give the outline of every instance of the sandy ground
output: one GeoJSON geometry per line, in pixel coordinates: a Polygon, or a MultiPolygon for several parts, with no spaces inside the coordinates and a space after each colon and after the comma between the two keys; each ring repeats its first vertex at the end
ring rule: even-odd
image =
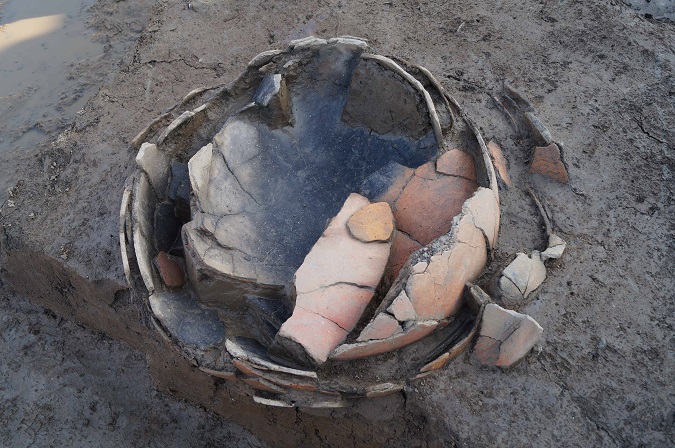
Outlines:
{"type": "MultiPolygon", "coordinates": [[[[509,372],[481,369],[462,357],[438,374],[406,388],[406,409],[415,408],[419,429],[400,431],[402,416],[373,408],[362,417],[387,446],[495,446],[675,446],[675,276],[674,175],[675,171],[675,29],[672,22],[648,18],[619,1],[587,2],[572,1],[430,2],[214,2],[202,0],[192,2],[162,1],[141,3],[137,10],[148,12],[140,36],[117,58],[111,54],[103,87],[66,126],[32,151],[0,153],[2,220],[6,247],[17,252],[35,250],[64,263],[79,276],[113,291],[123,287],[116,237],[116,219],[123,180],[133,167],[128,141],[146,123],[195,87],[227,83],[256,53],[306,35],[355,35],[367,38],[379,53],[398,55],[429,68],[477,121],[485,137],[502,144],[515,186],[502,192],[502,225],[496,261],[517,250],[544,248],[544,232],[526,188],[535,188],[552,211],[558,231],[568,242],[568,252],[551,269],[535,300],[524,309],[546,329],[542,342],[525,361],[509,372]],[[506,79],[529,98],[556,138],[564,141],[571,182],[568,187],[526,174],[533,141],[526,129],[514,129],[495,106],[491,96],[501,93],[506,79]]],[[[141,354],[29,304],[10,293],[11,276],[3,277],[0,360],[0,443],[9,446],[91,445],[168,446],[255,445],[263,443],[237,425],[258,433],[241,418],[234,424],[153,391],[141,354]]],[[[91,12],[111,41],[128,32],[127,2],[99,1],[91,12]]],[[[44,305],[52,300],[49,289],[32,288],[25,282],[11,287],[44,305]]],[[[290,446],[290,434],[258,437],[277,446],[290,446]]],[[[304,434],[306,445],[328,444],[328,434],[304,434]]],[[[30,264],[9,264],[3,270],[31,269],[30,264]]],[[[335,414],[333,432],[346,431],[335,414]]],[[[370,440],[363,434],[350,434],[356,440],[370,440]]]]}

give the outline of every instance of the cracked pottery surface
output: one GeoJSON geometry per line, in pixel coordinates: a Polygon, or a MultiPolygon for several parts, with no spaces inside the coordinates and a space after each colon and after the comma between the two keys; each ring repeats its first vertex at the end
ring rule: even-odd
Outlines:
{"type": "MultiPolygon", "coordinates": [[[[138,169],[127,183],[121,210],[120,233],[125,272],[132,286],[147,290],[156,328],[208,374],[244,383],[253,390],[256,402],[273,406],[342,407],[357,399],[401,392],[404,384],[440,368],[470,347],[478,334],[479,353],[485,353],[485,333],[499,316],[492,311],[491,299],[476,286],[465,286],[478,279],[496,246],[499,227],[499,193],[489,151],[475,125],[426,69],[372,53],[366,41],[351,37],[320,39],[311,37],[291,42],[287,49],[261,53],[250,62],[245,72],[228,87],[194,90],[185,97],[183,104],[203,100],[203,105],[181,113],[163,129],[154,121],[132,141],[140,147],[136,160],[138,169]]],[[[509,367],[528,352],[541,333],[522,330],[522,337],[496,335],[515,347],[504,355],[477,356],[481,363],[509,367]]],[[[539,261],[538,278],[518,276],[519,270],[510,266],[503,274],[526,296],[545,278],[542,258],[526,259],[539,261]]]]}

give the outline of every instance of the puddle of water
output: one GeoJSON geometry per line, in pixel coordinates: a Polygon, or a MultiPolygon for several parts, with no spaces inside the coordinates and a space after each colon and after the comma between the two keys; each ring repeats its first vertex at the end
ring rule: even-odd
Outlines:
{"type": "Polygon", "coordinates": [[[38,143],[46,133],[58,130],[70,122],[94,92],[92,80],[81,74],[87,62],[104,54],[104,45],[90,39],[95,31],[86,27],[87,10],[96,0],[62,0],[58,1],[30,0],[9,0],[0,6],[0,153],[10,149],[29,148],[38,143]]]}

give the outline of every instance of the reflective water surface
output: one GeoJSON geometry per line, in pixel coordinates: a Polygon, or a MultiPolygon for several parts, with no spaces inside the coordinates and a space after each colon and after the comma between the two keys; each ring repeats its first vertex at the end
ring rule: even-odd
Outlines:
{"type": "Polygon", "coordinates": [[[56,130],[69,123],[95,91],[92,87],[99,83],[81,75],[86,66],[94,59],[103,55],[104,45],[92,39],[94,31],[86,26],[87,10],[96,0],[62,0],[58,1],[30,0],[9,0],[0,4],[0,152],[12,149],[24,148],[29,149],[39,142],[46,133],[56,130]]]}

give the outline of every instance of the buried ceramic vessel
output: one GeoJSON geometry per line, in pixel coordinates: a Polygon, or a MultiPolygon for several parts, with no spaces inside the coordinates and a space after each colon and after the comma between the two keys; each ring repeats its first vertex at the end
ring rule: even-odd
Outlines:
{"type": "Polygon", "coordinates": [[[308,38],[292,42],[286,50],[263,52],[251,61],[243,74],[228,87],[192,91],[174,110],[181,114],[161,130],[156,120],[133,141],[142,146],[137,159],[138,169],[127,183],[122,204],[120,231],[125,272],[132,287],[147,290],[153,323],[205,372],[222,378],[240,380],[255,389],[257,403],[281,406],[332,407],[348,405],[352,399],[399,392],[407,380],[440,367],[467,348],[475,336],[487,300],[478,289],[465,287],[480,276],[496,244],[499,227],[499,198],[495,174],[484,142],[475,125],[425,68],[371,53],[366,41],[350,37],[327,39],[308,38]]]}

